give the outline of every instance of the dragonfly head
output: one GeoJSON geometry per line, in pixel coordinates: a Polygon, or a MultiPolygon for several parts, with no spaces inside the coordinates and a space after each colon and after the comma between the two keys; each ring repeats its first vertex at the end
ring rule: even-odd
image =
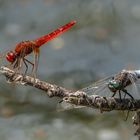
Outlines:
{"type": "Polygon", "coordinates": [[[119,88],[120,90],[120,81],[116,80],[110,80],[108,84],[108,88],[113,92],[116,92],[119,88]]]}
{"type": "Polygon", "coordinates": [[[16,59],[16,55],[17,56],[15,52],[11,51],[6,54],[6,58],[9,62],[13,63],[16,59]]]}

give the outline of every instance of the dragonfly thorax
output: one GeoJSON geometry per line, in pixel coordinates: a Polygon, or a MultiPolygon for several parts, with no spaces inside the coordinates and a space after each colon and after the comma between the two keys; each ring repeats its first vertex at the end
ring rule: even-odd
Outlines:
{"type": "Polygon", "coordinates": [[[17,57],[17,53],[12,51],[8,52],[6,55],[6,59],[10,62],[12,63],[15,62],[15,61],[17,57]]]}

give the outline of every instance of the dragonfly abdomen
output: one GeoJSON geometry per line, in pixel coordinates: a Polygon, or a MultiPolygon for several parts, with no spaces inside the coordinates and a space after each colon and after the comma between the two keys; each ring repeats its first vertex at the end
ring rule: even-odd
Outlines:
{"type": "Polygon", "coordinates": [[[39,47],[46,43],[47,42],[61,34],[66,31],[77,22],[73,20],[68,23],[60,27],[46,35],[44,35],[34,40],[35,44],[36,42],[37,47],[39,47]]]}

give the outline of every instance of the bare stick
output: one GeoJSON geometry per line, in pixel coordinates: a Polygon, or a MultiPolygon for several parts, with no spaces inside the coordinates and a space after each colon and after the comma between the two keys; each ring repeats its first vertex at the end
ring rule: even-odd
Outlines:
{"type": "Polygon", "coordinates": [[[42,81],[38,79],[34,79],[34,77],[26,76],[19,74],[12,70],[6,67],[2,66],[0,70],[0,71],[6,78],[8,83],[12,83],[26,85],[32,86],[41,90],[45,91],[46,95],[48,95],[50,97],[54,97],[54,96],[62,98],[66,96],[69,96],[67,95],[71,92],[69,91],[64,88],[60,87],[56,85],[50,84],[46,82],[42,81]]]}
{"type": "Polygon", "coordinates": [[[133,134],[137,136],[138,136],[139,140],[140,140],[140,112],[138,111],[136,112],[135,113],[135,114],[132,119],[133,121],[133,125],[137,127],[137,129],[135,133],[133,134]]]}
{"type": "Polygon", "coordinates": [[[135,111],[139,109],[140,109],[140,100],[135,100],[135,102],[130,99],[124,99],[120,100],[119,98],[109,97],[103,97],[96,95],[92,95],[90,96],[85,93],[86,92],[80,91],[76,91],[76,92],[68,90],[62,87],[45,82],[38,79],[34,79],[33,77],[28,76],[24,76],[20,74],[16,73],[12,70],[6,67],[2,66],[0,70],[1,73],[7,78],[8,82],[17,83],[25,85],[33,86],[34,87],[42,90],[46,92],[44,93],[50,97],[58,97],[62,98],[65,102],[79,106],[85,106],[93,108],[99,109],[102,111],[120,110],[124,110],[135,111]]]}
{"type": "Polygon", "coordinates": [[[133,118],[133,124],[138,127],[136,131],[135,134],[139,139],[140,140],[140,112],[138,111],[140,108],[140,100],[125,99],[121,99],[112,97],[103,97],[96,95],[92,95],[90,96],[85,93],[86,92],[80,91],[76,91],[76,92],[68,90],[62,87],[45,82],[38,79],[34,79],[34,77],[26,76],[21,75],[10,69],[6,67],[2,66],[0,70],[0,71],[6,78],[8,82],[15,83],[19,84],[32,86],[39,89],[43,90],[49,97],[58,97],[62,98],[62,101],[79,106],[84,106],[93,108],[98,109],[100,109],[101,112],[106,111],[117,110],[121,110],[136,111],[136,112],[133,118]]]}

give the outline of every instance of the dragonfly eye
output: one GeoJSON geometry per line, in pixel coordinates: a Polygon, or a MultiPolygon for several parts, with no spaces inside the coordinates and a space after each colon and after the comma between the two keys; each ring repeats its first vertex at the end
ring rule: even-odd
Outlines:
{"type": "Polygon", "coordinates": [[[12,51],[11,51],[7,53],[6,58],[9,62],[13,63],[15,61],[16,57],[15,53],[12,51]]]}
{"type": "Polygon", "coordinates": [[[114,88],[115,89],[119,87],[120,86],[120,82],[115,80],[110,80],[108,85],[110,89],[111,88],[114,88]]]}

